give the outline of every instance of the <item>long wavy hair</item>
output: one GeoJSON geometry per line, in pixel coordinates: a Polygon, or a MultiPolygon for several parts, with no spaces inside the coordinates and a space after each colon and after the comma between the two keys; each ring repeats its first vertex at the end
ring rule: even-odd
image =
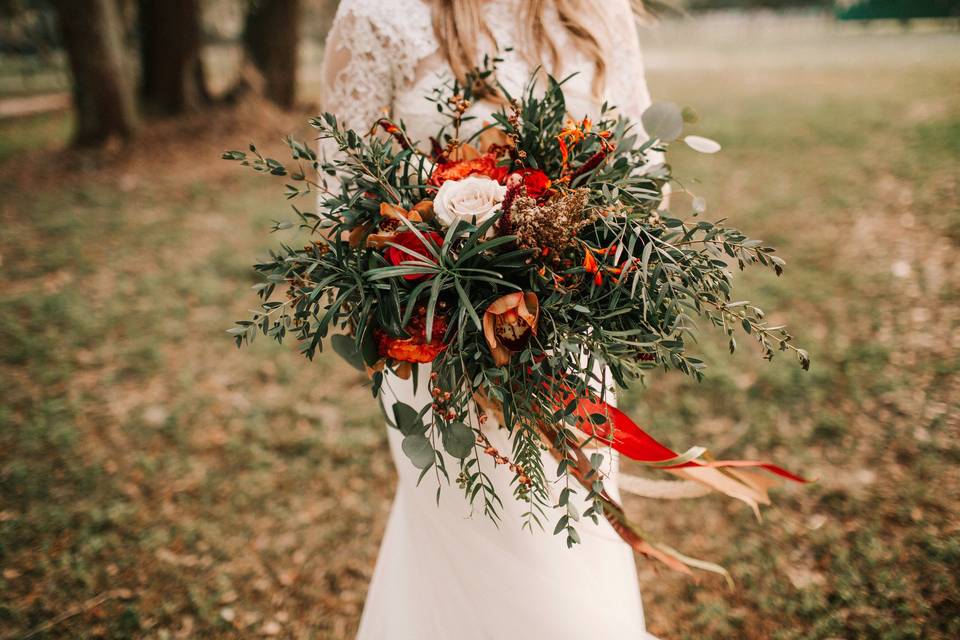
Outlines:
{"type": "MultiPolygon", "coordinates": [[[[603,3],[597,0],[525,0],[521,17],[526,34],[525,43],[512,43],[532,66],[545,66],[548,71],[558,71],[560,53],[555,40],[543,25],[542,16],[549,3],[553,5],[574,46],[594,63],[593,93],[601,95],[605,84],[608,54],[605,49],[606,33],[596,31],[606,24],[600,10],[603,3]]],[[[481,50],[480,37],[485,36],[494,46],[499,46],[482,15],[482,0],[432,0],[433,29],[442,53],[448,62],[456,78],[464,83],[468,73],[478,63],[481,50]]],[[[645,16],[642,0],[633,0],[632,4],[635,14],[645,16]]]]}

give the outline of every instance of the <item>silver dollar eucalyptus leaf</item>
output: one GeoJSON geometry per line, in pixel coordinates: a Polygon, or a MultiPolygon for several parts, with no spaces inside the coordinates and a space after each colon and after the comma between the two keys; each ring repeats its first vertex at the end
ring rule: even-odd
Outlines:
{"type": "Polygon", "coordinates": [[[456,422],[451,424],[445,434],[443,440],[445,450],[452,456],[459,459],[465,458],[471,451],[475,443],[475,438],[473,430],[465,424],[460,422],[456,422]]]}
{"type": "Polygon", "coordinates": [[[429,440],[423,434],[412,434],[406,436],[402,442],[402,449],[415,467],[422,470],[431,466],[434,461],[434,450],[429,440]]]}
{"type": "Polygon", "coordinates": [[[653,104],[645,110],[641,117],[642,124],[646,132],[651,138],[655,138],[665,142],[670,142],[679,137],[683,129],[683,118],[681,110],[674,102],[658,102],[653,104]]]}
{"type": "Polygon", "coordinates": [[[692,135],[684,137],[684,142],[691,148],[701,153],[712,154],[721,150],[721,145],[717,142],[711,139],[704,137],[692,135]]]}

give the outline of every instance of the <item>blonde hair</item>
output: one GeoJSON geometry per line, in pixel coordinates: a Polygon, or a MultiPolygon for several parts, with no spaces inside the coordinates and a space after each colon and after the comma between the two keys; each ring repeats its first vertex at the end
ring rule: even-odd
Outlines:
{"type": "MultiPolygon", "coordinates": [[[[558,72],[560,54],[555,41],[544,27],[541,17],[548,3],[553,3],[562,24],[575,47],[594,62],[593,92],[598,96],[602,93],[605,83],[608,56],[601,41],[607,39],[605,33],[595,34],[596,28],[606,24],[597,6],[603,3],[589,0],[524,0],[525,9],[522,17],[527,43],[513,43],[532,66],[544,65],[547,71],[558,72]]],[[[467,75],[480,61],[479,35],[487,37],[495,46],[499,46],[482,16],[481,7],[482,0],[433,0],[432,13],[433,28],[439,45],[457,80],[465,82],[467,75]]],[[[642,12],[642,2],[633,2],[634,11],[642,12]]]]}

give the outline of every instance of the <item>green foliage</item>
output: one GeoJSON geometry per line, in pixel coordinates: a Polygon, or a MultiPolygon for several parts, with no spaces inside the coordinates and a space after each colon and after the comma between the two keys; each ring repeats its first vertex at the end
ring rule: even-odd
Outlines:
{"type": "MultiPolygon", "coordinates": [[[[462,486],[469,501],[485,500],[484,510],[495,518],[498,500],[484,483],[468,413],[477,392],[501,406],[512,437],[516,479],[515,498],[531,503],[527,524],[535,524],[552,504],[542,464],[538,424],[546,414],[561,422],[554,445],[563,457],[559,473],[568,484],[576,437],[575,401],[557,409],[558,398],[603,397],[611,382],[624,388],[653,368],[674,369],[700,379],[706,366],[702,358],[689,353],[700,318],[723,331],[733,352],[738,331],[757,341],[768,360],[778,351],[792,351],[805,370],[809,365],[808,353],[794,346],[784,326],[765,322],[763,309],[747,300],[734,300],[731,263],[742,269],[757,263],[781,275],[785,263],[768,245],[720,222],[678,217],[658,209],[671,178],[668,164],[652,165],[651,152],[664,150],[693,116],[671,103],[654,104],[642,117],[649,139],[612,107],[604,105],[597,123],[568,121],[562,82],[549,77],[542,95],[533,79],[518,99],[499,87],[508,105],[493,115],[494,124],[514,145],[501,161],[506,174],[518,168],[539,169],[554,179],[555,198],[583,189],[593,220],[548,260],[518,242],[504,210],[475,225],[463,221],[445,228],[435,220],[387,218],[395,210],[407,211],[436,192],[430,181],[434,164],[448,162],[444,151],[426,155],[407,136],[402,124],[383,119],[370,130],[381,128],[390,136],[362,135],[341,126],[336,115],[327,113],[309,122],[320,138],[336,147],[336,156],[322,159],[302,142],[286,138],[295,166],[291,169],[250,146],[248,151],[228,151],[222,156],[261,173],[285,178],[287,198],[317,197],[316,212],[293,207],[310,245],[285,246],[254,266],[264,279],[256,288],[263,301],[261,309],[229,331],[239,346],[261,333],[280,342],[292,334],[306,357],[313,358],[329,335],[335,351],[359,370],[398,366],[389,358],[379,364],[376,341],[415,335],[412,320],[423,318],[424,341],[440,341],[448,347],[433,359],[430,392],[444,396],[443,411],[394,406],[395,425],[405,434],[402,450],[424,472],[437,461],[436,479],[448,478],[439,449],[459,460],[462,486]],[[497,365],[483,336],[480,317],[495,300],[514,291],[532,292],[538,299],[539,327],[504,366],[497,365]],[[422,253],[388,240],[387,245],[410,256],[404,263],[390,263],[384,251],[363,241],[389,224],[418,238],[422,253]],[[277,285],[286,288],[286,302],[273,299],[277,285]]],[[[458,145],[465,117],[458,105],[475,100],[474,89],[493,78],[485,67],[464,88],[454,83],[438,89],[430,98],[448,123],[436,135],[439,144],[458,145]]],[[[573,524],[581,515],[567,512],[557,526],[571,545],[579,540],[573,524]]],[[[600,516],[600,491],[589,492],[595,507],[584,516],[600,516]]],[[[377,395],[385,373],[374,375],[373,393],[377,395]]],[[[274,223],[275,232],[290,224],[274,223]]]]}
{"type": "Polygon", "coordinates": [[[462,459],[467,457],[472,452],[475,441],[475,437],[472,429],[467,425],[461,422],[452,422],[443,432],[443,444],[444,448],[449,454],[455,458],[462,459]]]}
{"type": "Polygon", "coordinates": [[[943,18],[960,16],[960,0],[859,0],[854,2],[843,5],[838,4],[836,11],[838,18],[842,20],[862,20],[889,19],[908,20],[912,18],[943,18]]]}

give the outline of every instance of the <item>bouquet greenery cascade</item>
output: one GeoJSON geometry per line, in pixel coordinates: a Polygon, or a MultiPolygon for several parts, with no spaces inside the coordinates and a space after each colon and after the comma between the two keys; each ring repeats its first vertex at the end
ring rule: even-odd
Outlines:
{"type": "MultiPolygon", "coordinates": [[[[675,369],[700,379],[706,365],[688,351],[698,317],[721,329],[734,350],[738,331],[758,340],[767,359],[779,351],[792,351],[805,369],[810,361],[783,326],[769,326],[760,307],[733,298],[731,268],[759,264],[781,274],[785,263],[769,247],[720,222],[703,221],[698,198],[691,219],[674,218],[662,204],[671,178],[669,166],[653,159],[683,134],[684,114],[669,102],[652,105],[642,116],[643,131],[605,104],[597,119],[569,120],[561,81],[548,78],[541,93],[533,79],[518,98],[493,85],[491,68],[474,71],[466,84],[448,83],[429,96],[446,123],[422,150],[399,122],[381,118],[365,135],[346,128],[330,112],[310,121],[321,139],[337,153],[324,159],[306,144],[287,138],[296,169],[251,150],[223,154],[260,172],[287,178],[287,198],[319,194],[315,213],[293,207],[311,240],[306,246],[284,246],[254,267],[265,279],[257,288],[262,308],[230,330],[239,345],[261,333],[280,341],[293,334],[303,354],[312,359],[327,337],[337,353],[370,377],[375,397],[392,376],[417,379],[417,367],[428,366],[432,403],[420,409],[399,402],[384,409],[389,423],[403,433],[402,449],[424,478],[432,469],[439,490],[453,478],[469,502],[497,520],[502,503],[484,466],[507,465],[513,475],[513,498],[527,503],[524,526],[541,527],[555,513],[554,532],[578,543],[577,522],[604,519],[638,552],[686,573],[691,567],[723,572],[717,565],[692,559],[643,535],[604,487],[604,458],[615,452],[680,478],[665,483],[674,496],[716,490],[752,505],[766,503],[773,478],[759,469],[799,482],[804,479],[764,461],[714,461],[701,446],[678,453],[659,443],[609,403],[613,387],[625,388],[649,371],[675,369]],[[481,90],[501,96],[503,107],[467,138],[468,111],[481,90]],[[511,451],[496,451],[484,433],[496,425],[509,431],[511,451]],[[579,514],[569,497],[580,492],[591,506],[579,514]]],[[[713,153],[720,146],[704,137],[686,136],[684,142],[698,151],[713,153]]],[[[640,481],[638,494],[657,495],[640,481]]]]}

